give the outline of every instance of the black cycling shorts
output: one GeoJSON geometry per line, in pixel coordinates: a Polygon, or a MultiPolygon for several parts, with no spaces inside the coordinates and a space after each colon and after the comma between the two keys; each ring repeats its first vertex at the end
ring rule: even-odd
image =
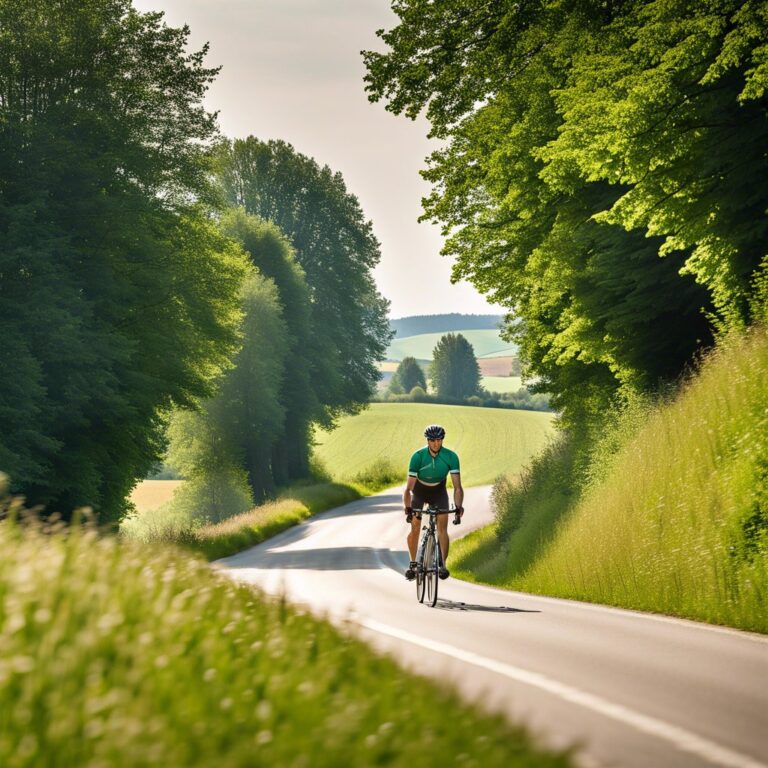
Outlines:
{"type": "Polygon", "coordinates": [[[424,507],[425,503],[431,505],[435,505],[441,510],[449,510],[449,504],[448,494],[445,480],[435,486],[429,486],[421,483],[418,478],[412,491],[412,510],[420,512],[424,507]]]}

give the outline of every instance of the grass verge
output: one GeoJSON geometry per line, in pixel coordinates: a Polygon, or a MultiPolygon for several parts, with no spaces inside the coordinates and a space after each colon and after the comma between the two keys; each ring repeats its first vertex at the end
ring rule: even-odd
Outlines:
{"type": "Polygon", "coordinates": [[[363,643],[340,633],[328,624],[213,573],[205,562],[178,549],[98,536],[95,532],[73,529],[68,534],[26,530],[11,521],[0,522],[0,747],[0,763],[4,768],[63,767],[215,766],[222,768],[270,766],[412,766],[423,762],[426,749],[431,764],[541,768],[566,768],[571,758],[537,749],[524,730],[465,705],[450,690],[401,671],[392,660],[374,655],[363,643]]]}
{"type": "Polygon", "coordinates": [[[396,484],[399,474],[389,462],[377,461],[356,476],[352,481],[344,483],[328,482],[295,485],[281,492],[279,498],[214,524],[208,524],[177,513],[169,506],[140,513],[124,522],[120,529],[122,537],[146,543],[160,543],[180,545],[211,560],[222,558],[256,545],[315,514],[350,502],[396,484]]]}
{"type": "Polygon", "coordinates": [[[768,633],[768,355],[768,330],[758,327],[743,336],[728,338],[704,363],[699,374],[685,385],[674,401],[658,406],[645,405],[620,415],[590,447],[591,459],[575,461],[573,441],[562,440],[536,459],[517,486],[496,485],[496,526],[463,542],[452,553],[452,573],[502,587],[664,613],[768,633]]]}

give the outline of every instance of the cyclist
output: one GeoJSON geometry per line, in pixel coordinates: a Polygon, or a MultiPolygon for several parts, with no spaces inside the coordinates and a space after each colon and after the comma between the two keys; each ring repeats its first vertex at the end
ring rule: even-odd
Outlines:
{"type": "MultiPolygon", "coordinates": [[[[411,530],[406,538],[411,560],[409,568],[405,572],[406,579],[411,580],[415,578],[417,565],[415,561],[420,527],[420,513],[425,504],[435,504],[440,510],[447,510],[449,506],[446,484],[448,475],[451,474],[454,502],[459,517],[463,515],[463,489],[461,484],[459,459],[458,454],[442,446],[446,431],[439,425],[429,425],[424,432],[428,445],[416,451],[412,456],[409,464],[407,484],[403,496],[403,502],[406,515],[415,512],[411,520],[411,530]]],[[[438,537],[443,560],[439,573],[440,578],[445,580],[450,574],[445,565],[449,549],[448,515],[437,516],[438,537]]]]}

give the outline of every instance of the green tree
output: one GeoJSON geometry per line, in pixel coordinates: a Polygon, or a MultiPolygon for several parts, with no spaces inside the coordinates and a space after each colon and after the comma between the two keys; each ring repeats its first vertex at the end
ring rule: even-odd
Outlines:
{"type": "Polygon", "coordinates": [[[433,359],[430,369],[430,379],[432,386],[439,397],[463,399],[480,393],[480,370],[472,346],[462,334],[451,334],[441,336],[433,352],[433,359]]]}
{"type": "MultiPolygon", "coordinates": [[[[217,398],[221,403],[221,413],[218,421],[232,445],[232,453],[246,470],[252,497],[258,502],[273,495],[276,487],[273,468],[275,446],[285,440],[287,407],[285,393],[287,382],[292,373],[285,363],[293,350],[289,340],[288,325],[283,315],[278,289],[273,281],[254,272],[246,281],[243,291],[243,304],[242,347],[234,361],[234,368],[226,374],[217,398]]],[[[301,439],[305,436],[303,432],[293,439],[301,439]]]]}
{"type": "Polygon", "coordinates": [[[390,383],[390,391],[394,392],[398,392],[410,393],[413,388],[418,386],[426,391],[426,380],[423,370],[414,357],[407,356],[399,364],[394,374],[390,383]]]}
{"type": "Polygon", "coordinates": [[[377,292],[372,271],[380,259],[379,246],[355,196],[348,191],[341,175],[295,151],[291,145],[281,141],[262,142],[254,137],[222,143],[216,156],[219,181],[229,203],[261,218],[275,223],[290,239],[311,291],[312,348],[314,353],[312,382],[329,421],[343,412],[354,413],[364,406],[375,391],[379,377],[377,362],[382,359],[391,335],[387,318],[388,302],[377,292]]]}
{"type": "MultiPolygon", "coordinates": [[[[538,377],[537,388],[553,392],[552,405],[564,411],[565,424],[585,423],[597,416],[620,391],[655,390],[679,375],[700,347],[712,342],[712,327],[706,317],[725,304],[718,296],[717,280],[708,281],[695,269],[694,238],[676,251],[651,219],[666,205],[679,208],[700,191],[718,189],[708,168],[729,166],[710,144],[708,159],[687,151],[705,123],[677,123],[676,103],[663,76],[684,82],[698,45],[716,27],[724,40],[736,3],[713,18],[682,4],[642,3],[585,4],[575,1],[455,5],[447,1],[406,0],[395,7],[401,23],[381,35],[391,50],[366,54],[370,98],[388,100],[388,109],[414,116],[425,108],[435,135],[446,140],[444,147],[432,154],[425,175],[435,189],[425,202],[425,216],[441,223],[447,236],[444,252],[455,257],[454,278],[470,278],[480,290],[511,309],[507,334],[518,341],[527,373],[538,377]],[[644,124],[676,139],[663,145],[662,155],[623,108],[626,83],[636,86],[636,101],[653,103],[644,124]],[[622,220],[617,214],[637,180],[661,178],[644,220],[622,220]],[[636,52],[660,72],[655,80],[640,72],[636,52]],[[666,57],[663,40],[678,39],[680,57],[666,57]],[[664,156],[681,174],[677,180],[663,176],[664,156]],[[601,142],[592,144],[591,125],[602,126],[601,142]],[[699,186],[700,169],[710,176],[699,186]],[[623,149],[637,147],[635,157],[623,149]],[[644,98],[650,85],[654,98],[644,98]]],[[[756,198],[746,201],[741,237],[748,238],[766,217],[752,216],[764,204],[759,120],[743,133],[737,120],[709,113],[733,145],[747,138],[756,171],[749,181],[756,198]]],[[[719,209],[713,200],[699,211],[697,229],[706,238],[701,225],[735,206],[723,200],[719,209]]],[[[740,279],[747,286],[760,259],[750,257],[740,279]]],[[[677,91],[685,111],[686,91],[677,91]]],[[[739,239],[732,233],[729,248],[739,239]]]]}
{"type": "Polygon", "coordinates": [[[684,273],[693,276],[709,293],[722,326],[745,325],[754,319],[750,308],[755,276],[768,257],[765,246],[768,235],[768,107],[765,96],[768,85],[768,14],[764,1],[723,0],[693,4],[654,1],[641,3],[636,12],[624,13],[607,25],[600,37],[574,57],[566,86],[555,95],[557,107],[564,120],[557,139],[541,153],[547,185],[558,191],[571,175],[615,185],[622,191],[601,213],[598,220],[660,239],[660,256],[679,258],[684,273]]]}
{"type": "Polygon", "coordinates": [[[235,445],[223,427],[226,423],[226,403],[221,399],[214,399],[203,404],[202,409],[195,411],[188,410],[175,412],[171,418],[168,429],[169,445],[167,463],[185,477],[185,483],[175,492],[170,504],[170,513],[185,520],[205,522],[217,522],[245,511],[253,506],[247,475],[241,466],[235,445]]]}
{"type": "Polygon", "coordinates": [[[202,98],[216,71],[202,66],[206,50],[187,53],[188,30],[165,27],[160,14],[140,14],[125,0],[93,0],[89,3],[0,0],[0,334],[6,359],[13,355],[13,374],[0,378],[0,462],[29,500],[66,513],[77,505],[92,504],[104,519],[116,519],[125,508],[127,493],[163,452],[164,412],[212,393],[212,383],[236,349],[239,317],[238,289],[247,267],[241,252],[211,223],[205,203],[211,198],[204,154],[216,131],[215,118],[202,107],[202,98]]]}
{"type": "MultiPolygon", "coordinates": [[[[240,329],[242,343],[231,368],[221,379],[215,396],[203,401],[196,412],[180,412],[174,415],[169,431],[170,442],[168,463],[189,480],[200,493],[196,502],[192,491],[174,495],[174,509],[188,514],[194,509],[194,517],[207,517],[218,520],[244,510],[243,504],[246,497],[251,505],[273,495],[276,487],[272,465],[275,445],[284,438],[286,419],[286,407],[283,400],[286,379],[291,375],[285,365],[291,349],[289,332],[275,283],[252,267],[241,289],[243,317],[240,329]],[[204,501],[215,504],[209,511],[205,508],[204,501]]],[[[261,223],[267,236],[274,235],[274,226],[261,223]]],[[[287,244],[281,237],[278,241],[287,249],[287,244]]]]}
{"type": "Polygon", "coordinates": [[[263,221],[237,208],[226,212],[222,217],[222,226],[225,232],[241,243],[251,261],[262,274],[274,281],[287,333],[282,341],[285,372],[282,377],[279,399],[285,415],[283,430],[272,445],[271,470],[274,483],[281,486],[292,480],[306,477],[309,470],[309,457],[312,423],[318,423],[330,427],[331,421],[328,411],[321,402],[317,382],[324,369],[323,350],[315,345],[315,334],[312,327],[311,296],[304,274],[287,239],[273,223],[263,221]]]}

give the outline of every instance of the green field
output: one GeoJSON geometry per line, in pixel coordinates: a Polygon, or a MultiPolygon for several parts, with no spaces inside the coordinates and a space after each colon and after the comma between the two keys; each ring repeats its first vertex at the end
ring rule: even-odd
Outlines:
{"type": "Polygon", "coordinates": [[[388,460],[401,469],[404,482],[408,460],[413,452],[424,445],[423,428],[430,423],[441,423],[447,431],[445,445],[459,453],[462,465],[462,480],[465,485],[478,485],[492,482],[498,475],[516,472],[545,444],[552,431],[552,414],[528,411],[412,403],[374,403],[361,414],[342,419],[338,428],[332,432],[318,432],[316,454],[335,480],[348,480],[380,460],[388,460]]]}
{"type": "MultiPolygon", "coordinates": [[[[472,344],[476,357],[500,357],[513,356],[517,354],[517,346],[502,339],[497,330],[486,329],[476,330],[457,331],[453,333],[460,333],[472,344]]],[[[408,355],[418,359],[431,360],[433,356],[433,350],[444,333],[429,333],[393,340],[390,345],[386,354],[388,360],[401,360],[408,355]]]]}

